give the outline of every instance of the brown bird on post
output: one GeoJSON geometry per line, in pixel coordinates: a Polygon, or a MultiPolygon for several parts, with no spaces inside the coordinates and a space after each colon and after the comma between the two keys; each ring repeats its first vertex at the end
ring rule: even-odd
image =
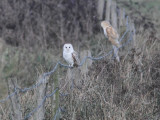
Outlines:
{"type": "Polygon", "coordinates": [[[111,43],[113,47],[114,51],[114,54],[118,62],[121,61],[119,59],[118,52],[118,48],[121,46],[119,40],[118,42],[119,36],[118,32],[114,29],[108,21],[102,21],[101,24],[102,29],[103,27],[104,34],[108,39],[111,43]]]}

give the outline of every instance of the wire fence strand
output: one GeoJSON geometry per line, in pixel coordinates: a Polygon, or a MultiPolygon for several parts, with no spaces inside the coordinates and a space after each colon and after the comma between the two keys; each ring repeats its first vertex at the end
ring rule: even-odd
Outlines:
{"type": "Polygon", "coordinates": [[[28,114],[24,119],[25,120],[31,117],[34,112],[38,111],[38,109],[40,109],[43,105],[47,98],[48,98],[54,95],[58,89],[57,87],[52,93],[45,96],[42,101],[40,105],[39,105],[28,114]]]}

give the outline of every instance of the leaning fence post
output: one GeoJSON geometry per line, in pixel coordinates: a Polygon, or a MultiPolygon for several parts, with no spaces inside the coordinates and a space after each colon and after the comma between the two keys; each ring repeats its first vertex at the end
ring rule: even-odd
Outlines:
{"type": "Polygon", "coordinates": [[[98,7],[97,5],[98,9],[97,7],[99,18],[101,21],[103,19],[103,15],[104,7],[105,0],[98,0],[98,7]]]}
{"type": "Polygon", "coordinates": [[[107,6],[106,13],[106,18],[104,18],[108,21],[110,21],[110,17],[111,5],[112,0],[107,0],[107,4],[106,8],[107,6]]]}
{"type": "Polygon", "coordinates": [[[17,81],[9,80],[8,80],[7,84],[8,82],[8,89],[10,93],[14,91],[16,91],[14,96],[12,97],[10,97],[11,104],[12,108],[12,120],[22,120],[22,113],[20,109],[20,105],[19,100],[18,90],[16,89],[17,83],[17,81]]]}
{"type": "MultiPolygon", "coordinates": [[[[36,92],[37,96],[37,106],[41,104],[42,104],[42,102],[46,94],[46,90],[47,84],[49,77],[43,77],[41,74],[40,77],[39,77],[37,82],[39,82],[37,83],[44,82],[37,88],[36,92]]],[[[43,103],[42,107],[38,108],[40,109],[35,113],[35,116],[36,120],[44,120],[45,116],[44,118],[45,110],[44,109],[44,105],[43,103]]]]}

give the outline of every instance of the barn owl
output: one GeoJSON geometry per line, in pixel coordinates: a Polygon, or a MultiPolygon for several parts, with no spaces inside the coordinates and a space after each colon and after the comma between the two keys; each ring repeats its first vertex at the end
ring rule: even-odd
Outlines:
{"type": "Polygon", "coordinates": [[[102,21],[101,24],[101,28],[102,26],[105,35],[112,44],[114,51],[114,53],[116,57],[117,61],[119,61],[118,50],[118,49],[120,46],[120,44],[118,40],[119,39],[119,35],[116,30],[112,27],[108,21],[102,21]]]}
{"type": "Polygon", "coordinates": [[[101,24],[102,29],[103,28],[105,36],[109,38],[108,39],[112,44],[113,45],[118,46],[116,47],[120,47],[120,44],[118,40],[119,39],[119,35],[116,30],[112,27],[108,21],[102,21],[101,24]]]}
{"type": "Polygon", "coordinates": [[[63,49],[63,57],[69,65],[69,66],[73,67],[75,67],[73,66],[78,67],[80,63],[77,52],[75,51],[74,50],[72,44],[71,44],[67,43],[69,44],[64,44],[63,49]]]}

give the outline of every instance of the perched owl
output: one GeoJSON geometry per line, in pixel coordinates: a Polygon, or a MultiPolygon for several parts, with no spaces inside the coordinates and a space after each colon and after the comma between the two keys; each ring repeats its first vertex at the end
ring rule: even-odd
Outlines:
{"type": "Polygon", "coordinates": [[[69,65],[69,66],[74,67],[78,67],[80,63],[77,52],[74,51],[72,44],[67,43],[69,44],[64,44],[63,49],[63,57],[69,65]]]}
{"type": "Polygon", "coordinates": [[[112,27],[108,21],[102,21],[101,24],[102,29],[103,27],[104,33],[105,35],[112,44],[114,52],[114,54],[118,62],[120,61],[119,58],[118,53],[118,49],[120,46],[120,44],[118,40],[119,39],[119,35],[116,30],[112,27]]]}
{"type": "Polygon", "coordinates": [[[119,35],[116,30],[112,27],[108,21],[102,21],[101,24],[102,29],[103,27],[104,33],[105,35],[112,44],[113,45],[117,46],[115,47],[120,47],[120,44],[118,40],[119,39],[119,35]]]}

